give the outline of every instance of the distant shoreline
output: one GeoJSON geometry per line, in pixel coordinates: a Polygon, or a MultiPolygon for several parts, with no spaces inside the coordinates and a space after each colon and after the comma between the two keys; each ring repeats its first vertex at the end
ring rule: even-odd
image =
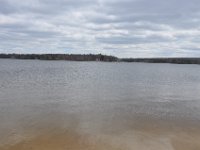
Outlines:
{"type": "Polygon", "coordinates": [[[134,62],[153,63],[164,63],[183,64],[200,64],[200,58],[183,58],[179,57],[175,58],[176,57],[170,58],[120,58],[113,56],[104,55],[100,54],[0,54],[0,59],[26,59],[49,60],[57,60],[76,61],[93,61],[112,62],[134,62]]]}

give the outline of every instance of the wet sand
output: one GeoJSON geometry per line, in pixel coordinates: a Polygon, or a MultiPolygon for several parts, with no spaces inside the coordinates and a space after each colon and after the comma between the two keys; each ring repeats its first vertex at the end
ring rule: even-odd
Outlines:
{"type": "Polygon", "coordinates": [[[126,128],[121,129],[117,127],[117,129],[115,124],[113,124],[113,128],[119,130],[119,132],[110,132],[106,129],[104,130],[109,132],[95,133],[85,133],[80,131],[76,128],[71,127],[67,128],[63,128],[60,126],[53,126],[49,124],[46,128],[41,130],[23,131],[24,135],[12,135],[10,139],[5,143],[0,145],[0,150],[200,150],[200,128],[196,125],[188,125],[187,123],[180,125],[171,123],[148,121],[139,122],[131,128],[124,129],[126,128]]]}
{"type": "Polygon", "coordinates": [[[158,118],[153,118],[147,115],[140,115],[132,117],[120,114],[114,117],[102,118],[97,116],[91,117],[92,113],[85,116],[62,113],[59,111],[51,111],[47,113],[46,110],[44,112],[37,115],[30,114],[22,119],[21,118],[19,123],[15,122],[9,127],[8,119],[3,127],[1,123],[0,134],[1,134],[0,141],[0,150],[200,150],[200,123],[194,120],[178,119],[174,120],[158,118]]]}

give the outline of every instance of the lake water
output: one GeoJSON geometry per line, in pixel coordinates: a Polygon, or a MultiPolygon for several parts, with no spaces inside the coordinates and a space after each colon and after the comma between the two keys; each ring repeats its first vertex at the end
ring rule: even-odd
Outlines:
{"type": "Polygon", "coordinates": [[[140,63],[126,63],[86,62],[60,61],[20,60],[14,60],[0,59],[0,145],[0,149],[4,150],[21,150],[30,149],[34,150],[38,149],[42,150],[49,149],[60,150],[69,149],[73,150],[86,149],[117,149],[166,150],[180,150],[185,149],[190,150],[195,150],[200,149],[200,65],[194,65],[162,64],[140,63]]]}

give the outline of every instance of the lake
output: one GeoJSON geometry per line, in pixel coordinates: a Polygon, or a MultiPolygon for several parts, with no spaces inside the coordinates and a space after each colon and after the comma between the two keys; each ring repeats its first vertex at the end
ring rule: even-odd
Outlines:
{"type": "Polygon", "coordinates": [[[107,150],[117,149],[130,150],[134,149],[147,150],[195,150],[200,149],[200,65],[158,64],[147,63],[91,62],[57,61],[22,60],[0,59],[0,149],[5,150],[23,150],[27,149],[38,150],[62,150],[66,149],[75,150],[99,150],[107,150]]]}

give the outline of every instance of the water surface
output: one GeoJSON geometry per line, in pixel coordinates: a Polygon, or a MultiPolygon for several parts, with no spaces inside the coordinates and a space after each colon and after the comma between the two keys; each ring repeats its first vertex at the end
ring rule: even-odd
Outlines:
{"type": "Polygon", "coordinates": [[[11,150],[39,149],[43,150],[84,149],[117,149],[166,150],[177,150],[188,149],[195,150],[200,149],[200,77],[200,65],[194,65],[162,64],[138,63],[125,63],[85,62],[61,61],[18,60],[12,60],[0,59],[0,66],[0,149],[11,150]]]}

